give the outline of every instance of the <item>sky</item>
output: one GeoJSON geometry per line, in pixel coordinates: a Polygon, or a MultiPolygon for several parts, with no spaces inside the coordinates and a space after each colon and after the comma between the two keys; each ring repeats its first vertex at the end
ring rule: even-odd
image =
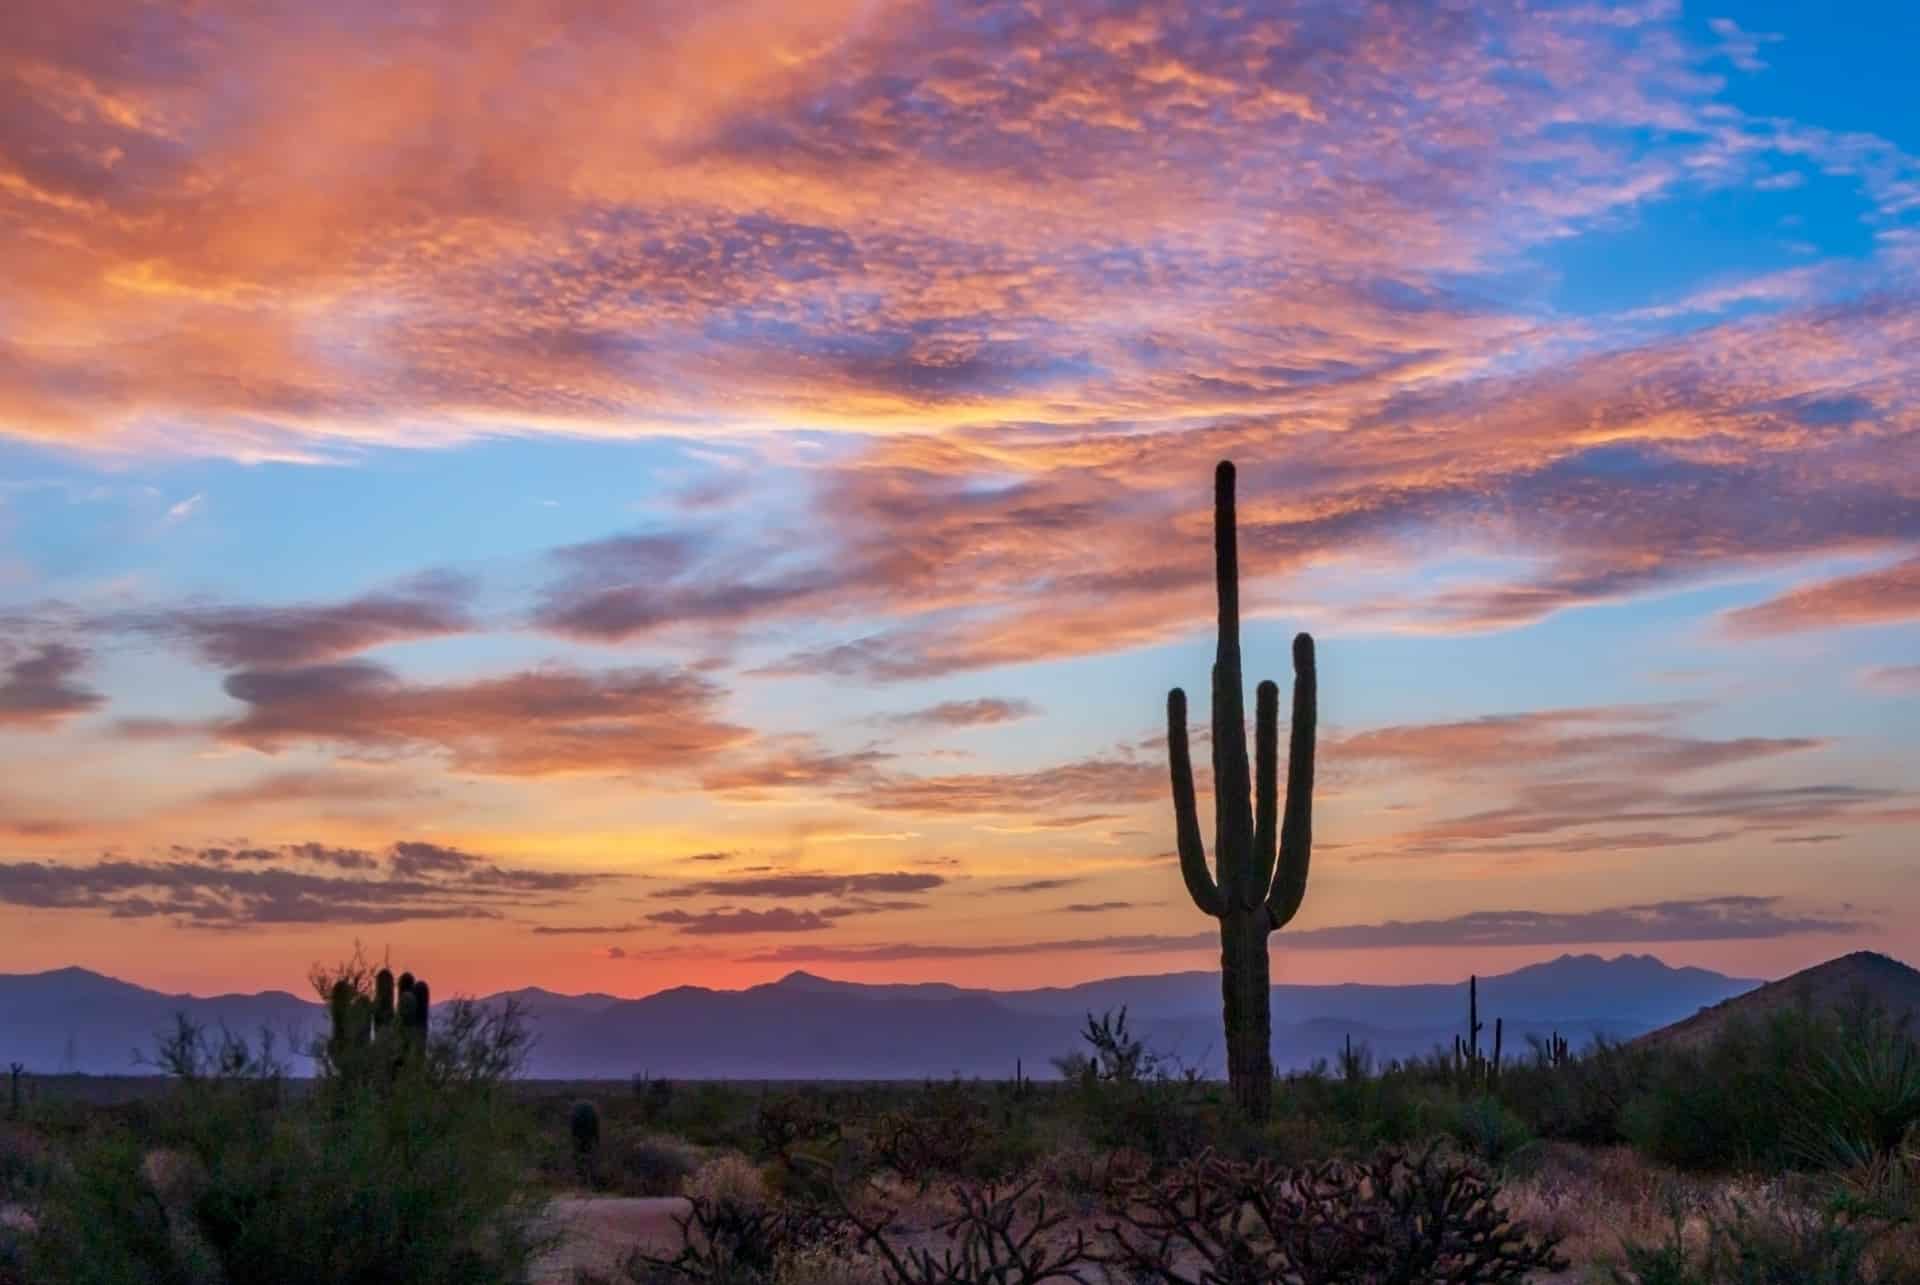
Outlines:
{"type": "Polygon", "coordinates": [[[1216,927],[1188,901],[1176,864],[1164,742],[1167,689],[1206,690],[1213,638],[1209,503],[1214,462],[1237,462],[1247,678],[1286,681],[1294,631],[1319,639],[1320,755],[1312,876],[1302,911],[1272,942],[1276,981],[1447,981],[1570,952],[1635,953],[1769,977],[1857,948],[1920,960],[1920,730],[1920,116],[1908,80],[1920,13],[1912,4],[1172,3],[1165,0],[285,0],[70,0],[0,12],[0,972],[79,964],[173,991],[299,989],[309,966],[364,946],[463,994],[527,985],[622,994],[767,981],[789,971],[1014,987],[1218,966],[1216,927]]]}

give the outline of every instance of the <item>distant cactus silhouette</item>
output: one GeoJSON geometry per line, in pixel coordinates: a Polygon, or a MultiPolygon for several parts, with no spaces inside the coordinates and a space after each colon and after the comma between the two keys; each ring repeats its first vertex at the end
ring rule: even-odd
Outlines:
{"type": "Polygon", "coordinates": [[[426,982],[403,973],[397,988],[391,971],[383,967],[373,976],[371,993],[367,990],[365,973],[337,976],[326,990],[330,1032],[324,1049],[332,1073],[352,1083],[390,1081],[425,1043],[430,997],[426,982]]]}
{"type": "Polygon", "coordinates": [[[357,1023],[359,994],[347,979],[341,977],[330,989],[328,1003],[330,1028],[329,1057],[337,1065],[345,1062],[354,1050],[365,1042],[357,1023]]]}
{"type": "Polygon", "coordinates": [[[1230,1087],[1235,1101],[1254,1120],[1267,1117],[1272,1090],[1269,934],[1292,921],[1304,897],[1309,869],[1317,694],[1314,642],[1308,633],[1297,634],[1292,647],[1295,676],[1284,820],[1278,795],[1277,736],[1278,688],[1271,680],[1259,684],[1256,702],[1256,771],[1249,777],[1239,633],[1238,571],[1234,464],[1222,460],[1215,475],[1215,541],[1218,618],[1217,654],[1212,676],[1212,752],[1216,820],[1215,873],[1209,874],[1189,753],[1185,693],[1176,687],[1168,695],[1168,740],[1179,859],[1185,884],[1196,905],[1221,923],[1223,1004],[1230,1087]]]}
{"type": "Polygon", "coordinates": [[[22,1115],[22,1095],[21,1088],[22,1078],[25,1072],[25,1065],[19,1062],[11,1062],[10,1067],[10,1086],[8,1119],[18,1121],[22,1115]]]}
{"type": "Polygon", "coordinates": [[[590,1101],[580,1100],[572,1106],[569,1117],[569,1128],[576,1160],[584,1172],[599,1146],[601,1133],[600,1117],[596,1107],[590,1101]]]}
{"type": "Polygon", "coordinates": [[[1480,1034],[1485,1027],[1478,1017],[1477,990],[1477,975],[1470,975],[1469,992],[1469,1018],[1467,1044],[1471,1061],[1477,1064],[1480,1058],[1479,1045],[1480,1034]]]}
{"type": "Polygon", "coordinates": [[[1491,1057],[1483,1055],[1480,1049],[1480,1034],[1485,1028],[1478,1015],[1477,975],[1471,975],[1469,982],[1469,1008],[1468,1035],[1454,1037],[1454,1058],[1456,1071],[1460,1079],[1469,1085],[1490,1086],[1498,1082],[1503,1057],[1504,1019],[1495,1018],[1491,1057]]]}
{"type": "Polygon", "coordinates": [[[390,968],[382,967],[376,975],[373,1020],[375,1030],[380,1031],[392,1024],[395,1016],[395,980],[390,968]]]}
{"type": "Polygon", "coordinates": [[[412,991],[413,1000],[411,1018],[412,1028],[417,1039],[424,1041],[429,1030],[430,1018],[430,987],[424,978],[415,979],[412,991]]]}

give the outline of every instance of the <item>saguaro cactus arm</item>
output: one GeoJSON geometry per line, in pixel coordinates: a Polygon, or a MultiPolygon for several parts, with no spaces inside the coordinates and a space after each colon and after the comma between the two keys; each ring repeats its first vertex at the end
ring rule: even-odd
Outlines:
{"type": "MultiPolygon", "coordinates": [[[[1305,896],[1310,862],[1317,713],[1317,672],[1313,639],[1305,632],[1297,635],[1292,646],[1295,674],[1285,809],[1278,845],[1278,867],[1266,904],[1274,929],[1282,928],[1295,916],[1305,896]]],[[[1277,717],[1277,688],[1273,688],[1273,701],[1277,717]]]]}
{"type": "Polygon", "coordinates": [[[1169,757],[1176,821],[1176,840],[1182,874],[1189,892],[1199,909],[1218,918],[1224,909],[1220,892],[1207,868],[1206,852],[1198,817],[1188,740],[1186,696],[1183,690],[1175,688],[1168,695],[1168,735],[1169,757]]]}
{"type": "Polygon", "coordinates": [[[1276,858],[1276,830],[1278,813],[1277,746],[1277,687],[1272,681],[1261,681],[1256,693],[1255,782],[1255,818],[1253,846],[1252,896],[1241,904],[1250,909],[1266,896],[1273,880],[1276,858]]]}

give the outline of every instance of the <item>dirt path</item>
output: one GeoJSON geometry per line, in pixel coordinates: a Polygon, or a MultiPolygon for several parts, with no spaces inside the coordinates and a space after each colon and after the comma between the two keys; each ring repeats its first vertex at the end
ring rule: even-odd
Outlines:
{"type": "Polygon", "coordinates": [[[673,1218],[686,1212],[688,1204],[683,1198],[565,1197],[552,1201],[548,1214],[564,1238],[562,1245],[538,1264],[534,1279],[544,1285],[571,1285],[577,1269],[585,1269],[618,1280],[619,1263],[635,1248],[670,1250],[679,1245],[680,1231],[673,1218]]]}

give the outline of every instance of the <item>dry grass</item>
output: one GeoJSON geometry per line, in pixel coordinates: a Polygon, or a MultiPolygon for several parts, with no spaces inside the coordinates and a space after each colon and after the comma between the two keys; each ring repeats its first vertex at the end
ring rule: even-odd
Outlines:
{"type": "Polygon", "coordinates": [[[699,1166],[682,1186],[683,1194],[692,1199],[729,1200],[751,1205],[763,1204],[768,1198],[766,1181],[760,1169],[741,1153],[730,1151],[718,1154],[699,1166]]]}
{"type": "Polygon", "coordinates": [[[1504,1182],[1504,1202],[1513,1217],[1540,1233],[1561,1237],[1561,1250],[1576,1266],[1565,1280],[1609,1280],[1608,1269],[1622,1261],[1622,1242],[1652,1243],[1667,1240],[1678,1221],[1689,1244],[1698,1244],[1705,1237],[1709,1215],[1723,1216],[1737,1206],[1759,1216],[1804,1214],[1814,1207],[1805,1185],[1788,1178],[1751,1179],[1691,1176],[1650,1163],[1627,1146],[1597,1149],[1550,1143],[1535,1150],[1524,1172],[1504,1182]]]}

